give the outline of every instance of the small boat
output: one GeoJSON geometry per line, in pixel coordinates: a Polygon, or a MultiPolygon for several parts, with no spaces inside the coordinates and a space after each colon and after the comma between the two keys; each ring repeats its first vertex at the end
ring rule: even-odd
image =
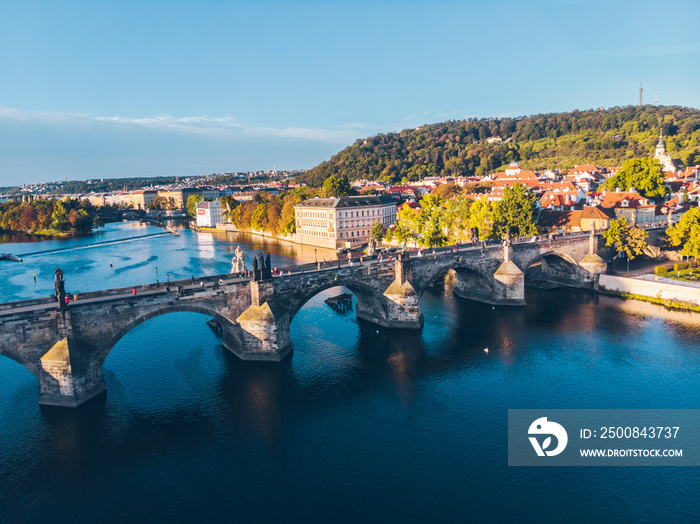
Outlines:
{"type": "Polygon", "coordinates": [[[4,254],[0,254],[0,260],[8,260],[18,262],[22,262],[23,260],[15,255],[3,253],[4,254]]]}
{"type": "Polygon", "coordinates": [[[487,353],[489,352],[489,349],[488,348],[484,348],[484,352],[487,353]]]}

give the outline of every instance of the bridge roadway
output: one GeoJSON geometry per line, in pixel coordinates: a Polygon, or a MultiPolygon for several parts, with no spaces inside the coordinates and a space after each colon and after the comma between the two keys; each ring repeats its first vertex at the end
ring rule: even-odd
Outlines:
{"type": "Polygon", "coordinates": [[[40,385],[39,400],[42,404],[76,406],[105,390],[101,367],[108,354],[121,337],[137,325],[155,316],[178,311],[198,312],[214,317],[222,329],[222,345],[244,360],[280,361],[291,352],[290,324],[296,313],[309,299],[323,290],[338,286],[348,287],[357,297],[356,313],[359,318],[388,328],[421,329],[423,319],[419,299],[431,283],[448,273],[454,281],[454,291],[457,295],[498,305],[524,305],[524,275],[532,265],[540,264],[542,277],[556,283],[580,287],[593,287],[606,264],[596,253],[603,248],[599,236],[583,234],[563,236],[556,240],[513,242],[509,247],[496,244],[452,246],[427,250],[422,258],[415,252],[397,253],[378,261],[377,256],[338,260],[319,269],[315,263],[279,268],[280,273],[269,279],[256,280],[229,274],[213,276],[169,282],[170,291],[165,291],[165,283],[81,293],[65,307],[58,307],[55,297],[0,304],[0,353],[22,364],[37,376],[40,385]]]}

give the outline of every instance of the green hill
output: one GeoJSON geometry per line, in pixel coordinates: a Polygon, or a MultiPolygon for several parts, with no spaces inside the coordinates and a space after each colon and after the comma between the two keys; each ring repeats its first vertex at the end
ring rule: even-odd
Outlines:
{"type": "Polygon", "coordinates": [[[578,164],[593,163],[600,166],[620,166],[625,159],[652,155],[661,129],[664,135],[668,152],[686,165],[694,165],[700,162],[700,110],[675,106],[629,106],[606,109],[545,114],[514,118],[471,119],[427,125],[394,133],[380,134],[357,142],[300,176],[299,180],[316,187],[331,175],[347,176],[350,180],[365,178],[394,183],[417,180],[426,176],[451,175],[482,176],[503,168],[515,160],[525,169],[542,170],[550,168],[568,168],[578,164]],[[504,142],[498,144],[487,144],[486,138],[499,135],[504,142]]]}

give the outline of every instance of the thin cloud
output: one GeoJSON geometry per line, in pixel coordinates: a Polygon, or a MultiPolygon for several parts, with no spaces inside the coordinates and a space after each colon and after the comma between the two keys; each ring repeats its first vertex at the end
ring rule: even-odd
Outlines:
{"type": "Polygon", "coordinates": [[[169,115],[161,115],[148,117],[94,116],[84,114],[62,113],[35,111],[26,111],[9,108],[0,108],[0,120],[9,120],[70,126],[92,124],[100,124],[124,126],[133,126],[156,130],[200,134],[218,134],[243,135],[251,137],[271,137],[297,139],[338,144],[348,144],[358,138],[358,133],[373,131],[374,127],[363,123],[350,123],[337,126],[333,129],[320,129],[291,126],[282,128],[247,126],[239,122],[233,117],[215,117],[207,115],[184,117],[176,117],[169,115]]]}

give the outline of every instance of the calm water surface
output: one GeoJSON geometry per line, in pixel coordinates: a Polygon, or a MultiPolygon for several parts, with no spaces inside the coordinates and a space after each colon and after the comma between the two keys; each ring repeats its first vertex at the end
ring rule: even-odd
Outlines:
{"type": "MultiPolygon", "coordinates": [[[[109,394],[77,410],[38,407],[35,376],[13,361],[0,356],[0,521],[94,522],[99,521],[322,521],[341,522],[406,520],[411,521],[697,521],[700,508],[699,468],[508,468],[506,428],[508,408],[700,408],[700,315],[571,291],[527,291],[527,308],[496,308],[456,298],[449,289],[423,296],[424,329],[419,335],[386,330],[330,310],[318,294],[292,321],[293,356],[283,364],[242,363],[223,349],[200,314],[178,313],[157,317],[133,329],[115,347],[103,366],[109,394]]],[[[163,235],[92,247],[81,246],[161,232],[158,228],[120,224],[79,240],[2,244],[0,251],[25,254],[68,247],[72,249],[25,257],[24,263],[0,263],[0,300],[5,301],[50,294],[55,266],[63,267],[69,292],[153,282],[155,265],[175,278],[227,272],[237,243],[253,254],[264,247],[277,265],[333,256],[294,246],[183,231],[183,237],[163,235]]]]}

